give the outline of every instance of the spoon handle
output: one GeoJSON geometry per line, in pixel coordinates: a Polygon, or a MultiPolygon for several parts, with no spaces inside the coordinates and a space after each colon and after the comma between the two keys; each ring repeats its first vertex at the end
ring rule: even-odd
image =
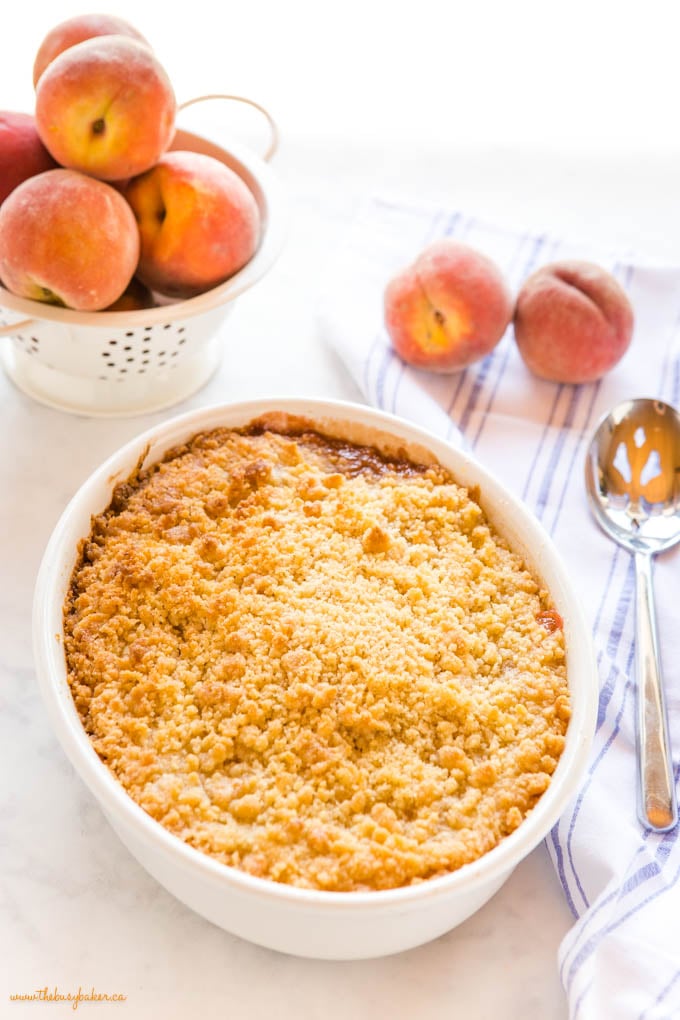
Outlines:
{"type": "Polygon", "coordinates": [[[652,555],[638,550],[634,555],[636,572],[636,658],[639,789],[639,807],[640,819],[644,826],[658,832],[665,832],[677,825],[678,813],[668,731],[668,723],[663,688],[658,644],[652,574],[652,555]]]}

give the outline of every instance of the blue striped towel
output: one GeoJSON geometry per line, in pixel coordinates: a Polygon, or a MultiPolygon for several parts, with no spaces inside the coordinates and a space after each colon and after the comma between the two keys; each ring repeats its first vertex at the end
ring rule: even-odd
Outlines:
{"type": "MultiPolygon", "coordinates": [[[[587,442],[599,417],[622,399],[649,395],[677,405],[680,398],[680,268],[647,264],[627,253],[611,252],[541,234],[512,232],[457,211],[399,198],[376,197],[367,202],[334,257],[328,292],[322,295],[320,321],[325,338],[338,351],[369,403],[414,421],[470,451],[533,509],[568,563],[594,631],[601,687],[598,726],[587,777],[579,794],[546,842],[575,921],[560,947],[558,962],[572,1020],[678,1020],[680,1016],[680,841],[677,829],[664,835],[644,832],[637,821],[633,671],[634,641],[634,573],[630,557],[607,539],[591,520],[584,495],[583,468],[587,442]],[[576,387],[540,381],[529,374],[518,355],[510,329],[489,357],[455,376],[432,375],[408,368],[391,350],[382,322],[382,298],[385,282],[431,240],[448,235],[480,249],[495,260],[516,292],[523,279],[540,265],[561,258],[590,258],[611,270],[629,293],[636,316],[635,338],[622,362],[600,382],[576,387]]],[[[658,557],[654,574],[677,780],[680,773],[680,630],[677,623],[679,550],[658,557]]]]}

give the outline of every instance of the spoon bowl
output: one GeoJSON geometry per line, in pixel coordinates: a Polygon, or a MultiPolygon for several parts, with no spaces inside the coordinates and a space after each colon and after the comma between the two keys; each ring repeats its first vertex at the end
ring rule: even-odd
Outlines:
{"type": "Polygon", "coordinates": [[[620,403],[599,422],[591,441],[585,463],[586,485],[590,506],[596,521],[607,534],[634,556],[636,572],[636,642],[637,724],[639,779],[639,813],[642,824],[656,831],[667,831],[677,824],[678,816],[657,634],[652,577],[653,557],[680,542],[680,414],[670,405],[656,399],[640,398],[620,403]]]}

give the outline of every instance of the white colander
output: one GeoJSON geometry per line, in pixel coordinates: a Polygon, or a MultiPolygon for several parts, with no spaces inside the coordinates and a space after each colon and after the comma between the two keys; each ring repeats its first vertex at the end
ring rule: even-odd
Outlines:
{"type": "Polygon", "coordinates": [[[235,96],[209,96],[190,101],[183,106],[208,98],[234,99],[256,107],[267,117],[272,135],[264,157],[232,143],[227,150],[196,134],[179,129],[170,148],[190,150],[214,156],[238,173],[252,190],[262,215],[262,236],[258,250],[249,263],[225,283],[191,299],[141,310],[81,312],[20,298],[0,286],[0,333],[3,365],[8,375],[22,391],[44,404],[75,413],[102,416],[120,416],[146,413],[173,405],[189,396],[204,384],[219,364],[224,343],[220,328],[233,306],[233,300],[267,273],[281,250],[285,229],[285,211],[279,183],[266,162],[277,146],[277,128],[268,113],[259,105],[235,96]]]}

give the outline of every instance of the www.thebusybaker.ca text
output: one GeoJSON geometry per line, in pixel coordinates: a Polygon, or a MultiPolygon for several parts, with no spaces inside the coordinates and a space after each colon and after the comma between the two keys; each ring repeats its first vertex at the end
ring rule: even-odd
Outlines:
{"type": "Polygon", "coordinates": [[[84,991],[80,985],[77,992],[61,992],[56,985],[52,990],[46,986],[31,993],[16,993],[9,996],[10,1001],[70,1002],[75,1011],[80,1003],[91,1002],[126,1002],[127,996],[121,993],[109,993],[99,992],[93,987],[88,991],[84,991]]]}

